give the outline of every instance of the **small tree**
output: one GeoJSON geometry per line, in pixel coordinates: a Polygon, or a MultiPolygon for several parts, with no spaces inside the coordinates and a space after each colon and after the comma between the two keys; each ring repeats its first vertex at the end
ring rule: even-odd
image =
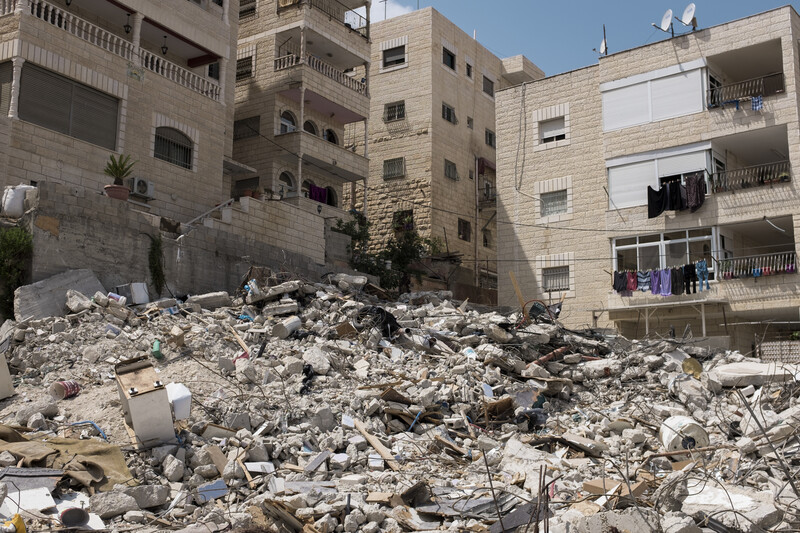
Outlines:
{"type": "Polygon", "coordinates": [[[15,227],[0,230],[0,291],[0,315],[13,318],[14,291],[24,283],[30,257],[33,249],[32,236],[22,228],[15,227]]]}
{"type": "Polygon", "coordinates": [[[120,155],[117,157],[112,153],[103,170],[104,174],[108,175],[114,179],[114,185],[122,186],[125,182],[123,180],[131,175],[136,161],[131,161],[131,155],[120,155]]]}

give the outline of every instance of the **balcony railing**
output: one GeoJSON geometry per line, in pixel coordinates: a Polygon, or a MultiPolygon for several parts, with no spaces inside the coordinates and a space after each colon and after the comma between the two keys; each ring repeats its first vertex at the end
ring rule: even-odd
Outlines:
{"type": "Polygon", "coordinates": [[[789,161],[778,162],[729,170],[712,174],[711,179],[712,188],[714,192],[722,192],[743,189],[776,183],[787,182],[791,181],[791,169],[789,161]]]}
{"type": "Polygon", "coordinates": [[[719,280],[728,280],[736,278],[742,278],[768,276],[776,274],[791,274],[796,273],[797,265],[797,259],[796,252],[792,251],[733,258],[729,259],[718,261],[719,280]]]}
{"type": "Polygon", "coordinates": [[[8,15],[13,13],[16,7],[17,1],[15,0],[0,0],[0,16],[8,15]]]}
{"type": "Polygon", "coordinates": [[[760,96],[769,96],[784,92],[784,77],[783,73],[775,73],[765,76],[751,79],[731,84],[708,89],[707,94],[707,104],[709,108],[718,107],[728,104],[734,104],[738,106],[739,100],[760,96]]]}
{"type": "Polygon", "coordinates": [[[113,33],[103,29],[60,8],[41,0],[27,0],[28,11],[34,16],[79,38],[130,61],[134,54],[134,47],[131,42],[113,33]]]}
{"type": "Polygon", "coordinates": [[[161,57],[140,47],[139,51],[142,62],[142,66],[178,84],[217,101],[219,100],[221,88],[217,83],[213,82],[161,57]]]}
{"type": "MultiPolygon", "coordinates": [[[[367,95],[367,87],[366,83],[349,76],[340,70],[311,55],[307,55],[305,63],[312,69],[321,73],[327,77],[363,95],[367,95]]],[[[277,71],[293,67],[302,63],[296,54],[289,54],[275,59],[275,70],[277,71]]]]}
{"type": "Polygon", "coordinates": [[[28,11],[34,16],[81,39],[129,61],[133,61],[138,54],[142,66],[167,78],[176,83],[216,101],[220,100],[220,86],[215,82],[209,80],[142,48],[137,49],[130,41],[55,6],[43,0],[20,0],[27,2],[28,11]]]}
{"type": "Polygon", "coordinates": [[[310,0],[310,5],[315,8],[319,9],[327,14],[333,19],[338,21],[348,28],[357,32],[364,38],[369,38],[367,23],[366,19],[362,16],[336,0],[310,0]]]}
{"type": "Polygon", "coordinates": [[[478,198],[480,207],[487,207],[494,206],[496,202],[497,190],[495,186],[490,184],[484,184],[479,190],[479,194],[478,198]]]}

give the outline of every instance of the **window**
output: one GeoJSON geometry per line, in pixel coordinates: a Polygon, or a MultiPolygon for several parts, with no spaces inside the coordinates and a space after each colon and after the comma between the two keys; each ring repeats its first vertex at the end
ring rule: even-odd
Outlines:
{"type": "Polygon", "coordinates": [[[260,133],[260,116],[256,116],[234,121],[233,139],[236,140],[258,136],[260,133]]]}
{"type": "Polygon", "coordinates": [[[316,136],[318,135],[318,130],[316,126],[313,121],[309,120],[306,120],[303,125],[303,130],[306,132],[316,136]]]}
{"type": "Polygon", "coordinates": [[[490,230],[483,230],[483,247],[487,248],[491,248],[492,246],[491,234],[490,230]]]}
{"type": "Polygon", "coordinates": [[[403,177],[405,174],[404,157],[397,158],[384,160],[383,165],[383,179],[389,179],[403,177]]]}
{"type": "Polygon", "coordinates": [[[324,132],[323,137],[325,140],[333,144],[337,144],[338,146],[338,138],[335,132],[331,129],[326,129],[324,132]]]}
{"type": "Polygon", "coordinates": [[[326,194],[325,204],[334,207],[338,207],[338,199],[336,191],[333,187],[329,186],[325,188],[326,194]]]}
{"type": "Polygon", "coordinates": [[[544,292],[566,291],[570,289],[569,282],[569,266],[561,266],[557,267],[542,268],[542,284],[544,292]]]}
{"type": "Polygon", "coordinates": [[[237,59],[236,66],[236,81],[239,81],[253,77],[253,56],[249,56],[243,58],[237,59]]]}
{"type": "Polygon", "coordinates": [[[471,241],[471,224],[469,221],[459,218],[458,221],[458,238],[467,242],[471,241]]]}
{"type": "Polygon", "coordinates": [[[240,20],[248,18],[254,16],[256,13],[256,0],[240,0],[239,15],[240,20]]]}
{"type": "Polygon", "coordinates": [[[496,148],[496,136],[494,132],[492,130],[486,129],[485,132],[485,144],[491,147],[496,148]]]}
{"type": "Polygon", "coordinates": [[[494,83],[492,80],[485,76],[483,76],[483,91],[490,96],[494,97],[494,83]]]}
{"type": "Polygon", "coordinates": [[[467,126],[469,129],[473,129],[474,127],[474,122],[473,118],[468,116],[467,119],[467,126]]]}
{"type": "Polygon", "coordinates": [[[456,164],[453,162],[445,159],[444,164],[444,173],[446,177],[454,180],[458,180],[458,176],[456,164]]]}
{"type": "Polygon", "coordinates": [[[278,179],[278,184],[279,186],[278,193],[281,198],[287,197],[291,197],[296,196],[297,191],[294,178],[292,174],[288,172],[282,172],[278,179]]]}
{"type": "Polygon", "coordinates": [[[383,68],[385,68],[404,64],[406,61],[406,49],[405,45],[392,48],[383,51],[383,68]]]}
{"type": "Polygon", "coordinates": [[[409,231],[414,229],[413,210],[404,210],[400,211],[393,212],[392,227],[395,231],[409,231]]]}
{"type": "Polygon", "coordinates": [[[540,143],[546,143],[563,140],[566,138],[565,117],[558,117],[558,118],[550,120],[539,122],[540,143]]]}
{"type": "Polygon", "coordinates": [[[443,102],[442,105],[442,118],[453,124],[457,124],[456,114],[455,113],[455,109],[451,106],[443,102]]]}
{"type": "Polygon", "coordinates": [[[8,113],[10,105],[11,86],[12,84],[13,70],[12,61],[7,61],[9,62],[0,63],[0,113],[5,117],[8,113]]]}
{"type": "Polygon", "coordinates": [[[466,63],[466,75],[468,78],[472,78],[473,76],[473,67],[470,63],[466,63]]]}
{"type": "Polygon", "coordinates": [[[456,58],[454,54],[446,48],[443,47],[443,64],[456,71],[456,58]]]}
{"type": "Polygon", "coordinates": [[[220,66],[219,62],[215,62],[208,65],[207,74],[209,78],[214,79],[219,81],[220,77],[220,66]]]}
{"type": "Polygon", "coordinates": [[[710,271],[714,270],[711,252],[714,235],[712,228],[699,228],[690,230],[684,230],[634,237],[616,238],[613,242],[613,253],[616,270],[634,270],[638,271],[664,269],[683,265],[705,259],[710,271]]]}
{"type": "MultiPolygon", "coordinates": [[[[69,79],[26,62],[23,66],[21,79],[18,107],[19,118],[23,120],[66,135],[112,150],[116,148],[118,124],[118,99],[69,79]]],[[[2,105],[7,107],[4,83],[2,105]]]]}
{"type": "Polygon", "coordinates": [[[296,126],[297,122],[293,114],[289,111],[285,111],[281,113],[280,120],[280,134],[290,133],[296,131],[296,126]]]}
{"type": "Polygon", "coordinates": [[[160,127],[156,129],[154,152],[154,157],[187,169],[192,169],[193,144],[190,138],[178,130],[166,127],[160,127]]]}
{"type": "Polygon", "coordinates": [[[540,201],[541,216],[544,217],[567,212],[567,189],[555,191],[541,194],[540,201]]]}
{"type": "Polygon", "coordinates": [[[385,105],[384,114],[384,121],[389,122],[394,121],[401,120],[405,119],[405,103],[406,102],[402,101],[390,103],[385,105]]]}

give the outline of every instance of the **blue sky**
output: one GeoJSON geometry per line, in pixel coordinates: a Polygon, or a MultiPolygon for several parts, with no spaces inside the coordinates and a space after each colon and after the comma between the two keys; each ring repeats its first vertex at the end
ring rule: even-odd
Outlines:
{"type": "MultiPolygon", "coordinates": [[[[385,4],[379,0],[373,0],[371,20],[382,20],[385,12],[389,18],[409,11],[432,6],[470,35],[476,30],[479,43],[500,57],[523,54],[544,70],[548,76],[596,63],[598,55],[592,48],[600,48],[605,23],[609,54],[664,39],[669,36],[653,27],[650,23],[659,23],[666,9],[672,9],[675,16],[681,16],[689,0],[421,0],[390,0],[385,4]]],[[[705,28],[790,4],[800,13],[800,1],[776,0],[695,0],[698,28],[705,28]]],[[[676,34],[689,30],[673,19],[676,34]]]]}

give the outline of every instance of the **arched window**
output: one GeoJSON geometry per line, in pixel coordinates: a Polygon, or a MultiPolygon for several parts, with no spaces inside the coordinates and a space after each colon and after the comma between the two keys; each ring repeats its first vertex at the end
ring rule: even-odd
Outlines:
{"type": "Polygon", "coordinates": [[[338,139],[335,133],[332,129],[326,129],[324,133],[324,136],[325,140],[334,144],[338,144],[338,139]]]}
{"type": "Polygon", "coordinates": [[[279,189],[278,190],[280,195],[284,198],[296,196],[297,192],[294,178],[292,174],[288,172],[282,172],[279,177],[278,180],[279,189]]]}
{"type": "Polygon", "coordinates": [[[297,122],[294,115],[289,111],[284,111],[280,117],[280,134],[288,133],[296,131],[296,126],[297,122]]]}
{"type": "Polygon", "coordinates": [[[327,191],[326,204],[334,207],[338,207],[338,200],[337,195],[335,189],[331,187],[326,188],[327,191]]]}
{"type": "Polygon", "coordinates": [[[314,183],[308,180],[304,180],[302,184],[301,189],[302,196],[309,198],[310,196],[311,189],[314,185],[314,183]]]}
{"type": "Polygon", "coordinates": [[[184,168],[188,169],[192,169],[193,149],[193,144],[191,139],[181,132],[175,129],[166,127],[160,127],[156,129],[154,149],[154,157],[158,158],[184,168]]]}
{"type": "Polygon", "coordinates": [[[317,127],[312,121],[308,120],[306,122],[305,120],[303,127],[304,131],[310,133],[314,135],[318,135],[318,131],[317,127]]]}

